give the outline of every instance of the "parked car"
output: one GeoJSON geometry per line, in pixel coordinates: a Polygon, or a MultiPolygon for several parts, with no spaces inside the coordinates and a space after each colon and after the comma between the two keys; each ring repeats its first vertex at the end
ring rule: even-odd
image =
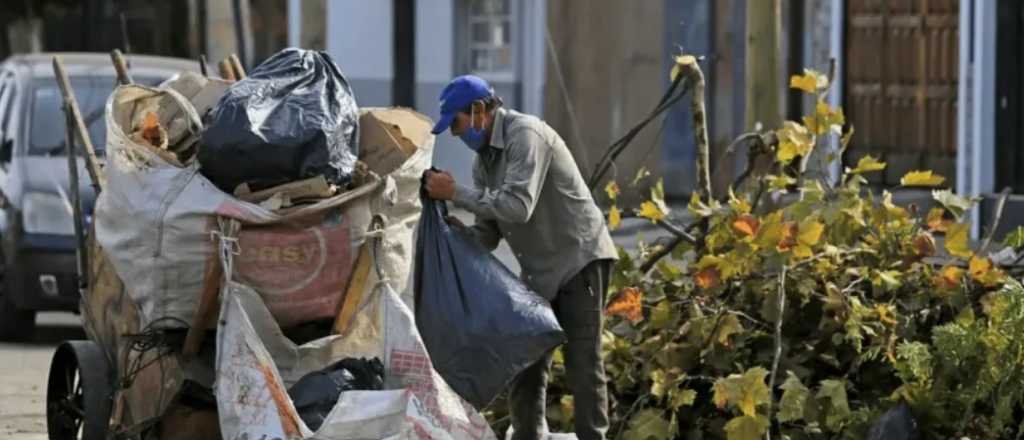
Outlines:
{"type": "MultiPolygon", "coordinates": [[[[108,54],[102,53],[43,53],[11,56],[0,65],[0,279],[0,340],[17,341],[31,338],[34,330],[36,313],[40,311],[78,311],[79,303],[76,251],[65,140],[65,119],[62,108],[62,98],[52,67],[53,55],[62,57],[91,140],[101,158],[106,136],[105,117],[106,102],[116,84],[116,76],[108,54]]],[[[153,56],[131,56],[128,60],[133,81],[140,84],[156,85],[186,70],[197,70],[195,61],[153,56]]],[[[81,196],[86,222],[90,221],[95,197],[83,161],[79,159],[80,188],[75,189],[81,196]]]]}

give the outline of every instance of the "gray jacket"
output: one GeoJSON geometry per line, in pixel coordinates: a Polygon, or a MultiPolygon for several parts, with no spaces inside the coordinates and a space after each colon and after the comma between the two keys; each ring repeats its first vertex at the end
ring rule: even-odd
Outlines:
{"type": "Polygon", "coordinates": [[[499,108],[496,112],[490,143],[479,151],[473,166],[474,186],[457,185],[454,200],[455,205],[476,214],[476,223],[470,228],[479,240],[492,251],[502,238],[506,239],[522,267],[522,276],[527,285],[547,299],[552,300],[560,288],[589,263],[601,259],[617,259],[617,252],[604,220],[570,152],[557,132],[537,117],[499,108]]]}

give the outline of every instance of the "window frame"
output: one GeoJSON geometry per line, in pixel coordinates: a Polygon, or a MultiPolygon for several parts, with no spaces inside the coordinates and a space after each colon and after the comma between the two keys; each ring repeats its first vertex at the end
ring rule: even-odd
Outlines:
{"type": "Polygon", "coordinates": [[[472,12],[475,2],[482,0],[460,0],[457,7],[455,48],[456,58],[456,71],[471,73],[491,82],[514,82],[518,76],[520,59],[518,34],[520,29],[518,22],[520,16],[519,2],[512,0],[495,0],[503,2],[507,9],[503,14],[484,14],[476,15],[472,12]],[[474,69],[472,55],[477,50],[489,50],[493,51],[503,49],[507,50],[509,61],[506,67],[498,69],[480,70],[474,69]],[[507,41],[503,46],[485,42],[478,42],[474,40],[473,28],[475,24],[485,23],[490,25],[487,30],[492,30],[506,22],[508,26],[506,37],[507,41]]]}

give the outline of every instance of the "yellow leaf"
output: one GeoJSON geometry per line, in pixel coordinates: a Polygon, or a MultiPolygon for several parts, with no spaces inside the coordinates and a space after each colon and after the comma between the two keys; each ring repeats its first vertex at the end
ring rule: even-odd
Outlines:
{"type": "Polygon", "coordinates": [[[798,228],[797,222],[787,222],[782,225],[781,237],[776,247],[779,252],[786,252],[790,250],[798,244],[797,238],[798,228]]]}
{"type": "Polygon", "coordinates": [[[736,213],[741,214],[749,214],[751,210],[751,205],[747,202],[746,198],[740,198],[736,196],[732,188],[730,187],[728,192],[729,198],[729,205],[736,213]]]}
{"type": "Polygon", "coordinates": [[[651,201],[646,201],[641,204],[642,205],[637,214],[641,217],[647,218],[655,222],[661,221],[665,218],[665,214],[658,206],[658,205],[651,201]]]}
{"type": "Polygon", "coordinates": [[[614,181],[609,181],[605,188],[605,190],[608,196],[612,201],[616,200],[618,195],[619,195],[620,191],[618,184],[614,181]]]}
{"type": "Polygon", "coordinates": [[[983,258],[976,255],[971,257],[969,264],[969,271],[972,277],[976,278],[986,273],[992,269],[992,261],[988,258],[983,258]]]}
{"type": "Polygon", "coordinates": [[[825,226],[815,220],[806,220],[800,224],[798,238],[799,243],[806,246],[814,246],[819,242],[825,226]]]}
{"type": "Polygon", "coordinates": [[[810,69],[805,69],[804,74],[792,76],[790,80],[790,87],[798,89],[810,94],[814,94],[819,90],[825,89],[828,85],[828,81],[826,77],[820,73],[810,69]]]}
{"type": "Polygon", "coordinates": [[[805,116],[803,120],[808,129],[813,133],[819,135],[824,134],[832,130],[839,131],[845,122],[845,117],[841,109],[834,108],[820,98],[817,102],[814,116],[805,116]]]}
{"type": "Polygon", "coordinates": [[[804,75],[795,75],[791,77],[790,83],[790,87],[798,89],[811,94],[816,93],[816,81],[814,77],[806,74],[804,75]]]}
{"type": "Polygon", "coordinates": [[[779,146],[777,152],[777,157],[780,162],[787,163],[797,156],[805,156],[810,153],[814,145],[814,137],[804,125],[791,121],[785,121],[782,129],[777,130],[776,134],[779,140],[779,146]]]}
{"type": "Polygon", "coordinates": [[[608,220],[608,225],[610,230],[614,230],[618,228],[621,222],[621,215],[620,211],[616,205],[612,205],[609,211],[608,220]]]}
{"type": "Polygon", "coordinates": [[[884,170],[886,167],[886,163],[878,160],[872,156],[867,155],[859,159],[856,167],[848,172],[854,174],[859,174],[868,172],[884,170]]]}
{"type": "Polygon", "coordinates": [[[760,248],[768,248],[775,247],[782,238],[783,232],[782,211],[777,211],[764,217],[761,223],[756,243],[760,248]]]}
{"type": "Polygon", "coordinates": [[[968,258],[972,256],[972,252],[969,247],[968,236],[970,225],[969,223],[954,223],[949,226],[945,238],[945,248],[953,256],[964,258],[968,258]]]}
{"type": "Polygon", "coordinates": [[[810,247],[801,244],[791,248],[793,257],[800,258],[809,258],[813,256],[813,252],[810,247]]]}
{"type": "Polygon", "coordinates": [[[714,255],[703,255],[697,264],[697,269],[703,269],[709,267],[715,267],[719,266],[725,262],[724,258],[714,255]]]}
{"type": "Polygon", "coordinates": [[[969,262],[969,272],[972,278],[987,287],[991,287],[1003,281],[1004,277],[1004,273],[1000,270],[993,267],[992,261],[988,257],[983,258],[974,255],[969,262]]]}
{"type": "Polygon", "coordinates": [[[839,127],[845,124],[845,116],[841,108],[834,108],[824,101],[819,99],[816,106],[816,113],[818,116],[819,120],[824,121],[825,131],[839,127]]]}
{"type": "Polygon", "coordinates": [[[732,225],[735,230],[748,237],[752,237],[757,234],[760,224],[759,220],[755,217],[749,214],[745,214],[738,217],[732,224],[732,225]]]}
{"type": "Polygon", "coordinates": [[[798,156],[798,150],[795,144],[791,142],[785,141],[780,141],[777,152],[777,157],[778,161],[783,163],[787,163],[791,162],[794,158],[798,156]]]}
{"type": "Polygon", "coordinates": [[[963,273],[963,270],[955,266],[946,266],[941,270],[939,275],[935,279],[936,286],[944,290],[951,290],[956,288],[960,285],[963,273]]]}
{"type": "Polygon", "coordinates": [[[803,116],[802,119],[803,124],[807,127],[810,132],[819,135],[827,132],[827,126],[823,124],[819,126],[816,117],[810,116],[803,116]]]}
{"type": "Polygon", "coordinates": [[[927,216],[926,221],[928,228],[933,231],[945,232],[950,224],[952,224],[951,220],[943,218],[945,211],[943,208],[935,207],[930,210],[927,216]]]}
{"type": "Polygon", "coordinates": [[[627,287],[615,298],[609,303],[604,314],[611,316],[621,316],[635,323],[643,320],[641,298],[642,295],[640,290],[634,287],[627,287]]]}
{"type": "Polygon", "coordinates": [[[912,171],[906,174],[901,180],[900,184],[903,186],[937,186],[942,184],[945,180],[945,178],[932,172],[929,170],[927,171],[912,171]]]}
{"type": "Polygon", "coordinates": [[[879,320],[884,323],[893,326],[895,326],[898,322],[896,319],[895,314],[891,305],[887,304],[877,304],[876,307],[876,311],[879,316],[879,320]]]}

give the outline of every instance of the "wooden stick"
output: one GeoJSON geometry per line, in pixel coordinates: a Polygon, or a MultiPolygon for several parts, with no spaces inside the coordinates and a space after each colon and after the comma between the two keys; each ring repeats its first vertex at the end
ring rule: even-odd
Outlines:
{"type": "Polygon", "coordinates": [[[223,79],[230,81],[236,81],[237,79],[232,68],[231,63],[228,59],[224,59],[218,63],[218,67],[220,75],[223,79]]]}
{"type": "Polygon", "coordinates": [[[88,263],[88,250],[86,245],[81,199],[78,168],[78,154],[75,148],[73,131],[73,123],[70,112],[65,111],[65,141],[67,150],[68,168],[70,186],[69,190],[74,224],[74,230],[76,242],[76,257],[79,277],[78,287],[84,287],[89,285],[89,279],[90,269],[88,263]]]}
{"type": "Polygon", "coordinates": [[[354,269],[346,289],[344,302],[337,316],[334,326],[334,334],[344,334],[348,329],[355,314],[359,304],[362,300],[364,291],[364,287],[368,279],[372,260],[370,253],[371,239],[368,238],[361,246],[354,269]]]}
{"type": "Polygon", "coordinates": [[[92,183],[93,188],[98,195],[105,186],[106,181],[101,167],[84,122],[76,99],[73,93],[67,74],[60,56],[53,57],[53,66],[57,81],[62,93],[66,110],[70,111],[74,122],[75,131],[83,145],[86,153],[87,167],[92,183]]]}
{"type": "Polygon", "coordinates": [[[206,330],[215,319],[215,315],[218,311],[217,302],[223,274],[223,268],[220,261],[219,247],[209,262],[205,272],[202,290],[199,303],[194,313],[192,322],[187,332],[182,351],[183,359],[190,359],[198,353],[206,330]]]}
{"type": "Polygon", "coordinates": [[[246,73],[237,55],[232,53],[228,58],[234,71],[235,77],[239,80],[246,78],[246,73]]]}
{"type": "Polygon", "coordinates": [[[207,77],[209,76],[206,56],[205,54],[201,54],[199,58],[200,70],[202,76],[207,77]]]}
{"type": "Polygon", "coordinates": [[[122,53],[119,49],[113,49],[110,54],[117,76],[119,84],[124,85],[133,84],[133,80],[130,75],[126,61],[122,53]]]}

